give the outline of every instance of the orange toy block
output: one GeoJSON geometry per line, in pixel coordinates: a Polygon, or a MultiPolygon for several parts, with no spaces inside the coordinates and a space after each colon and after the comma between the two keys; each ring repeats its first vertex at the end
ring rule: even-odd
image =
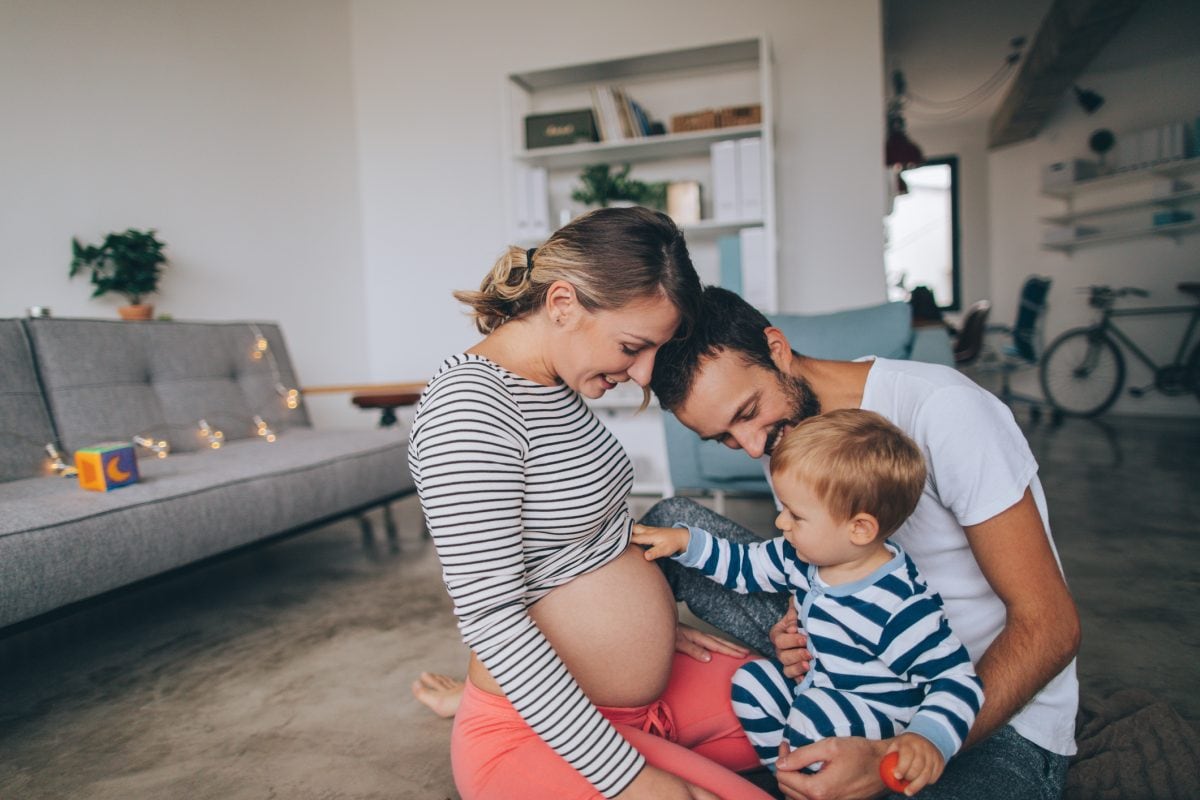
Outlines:
{"type": "Polygon", "coordinates": [[[74,458],[80,484],[85,489],[96,491],[107,491],[137,482],[139,478],[135,450],[132,444],[119,442],[100,444],[76,450],[74,458]]]}

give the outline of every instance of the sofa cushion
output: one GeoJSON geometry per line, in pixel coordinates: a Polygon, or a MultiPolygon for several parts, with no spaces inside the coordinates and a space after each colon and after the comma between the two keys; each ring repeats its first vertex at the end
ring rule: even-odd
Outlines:
{"type": "Polygon", "coordinates": [[[793,349],[804,355],[824,359],[850,360],[868,355],[899,359],[908,358],[912,342],[911,309],[907,303],[897,301],[856,309],[817,315],[777,314],[770,319],[787,337],[793,349]]]}
{"type": "Polygon", "coordinates": [[[266,323],[214,323],[146,322],[54,318],[30,320],[29,325],[42,381],[62,444],[69,450],[113,440],[127,441],[137,434],[168,439],[174,452],[194,451],[206,446],[199,434],[198,421],[202,418],[224,433],[227,441],[255,436],[254,415],[260,416],[277,432],[292,426],[309,426],[305,408],[288,409],[279,388],[295,388],[298,384],[278,326],[266,323]],[[268,355],[256,360],[253,356],[259,331],[269,343],[268,355]]]}
{"type": "Polygon", "coordinates": [[[140,459],[141,482],[105,493],[85,491],[72,479],[41,477],[0,484],[0,587],[0,628],[55,608],[263,538],[328,519],[412,491],[413,484],[407,468],[407,435],[400,429],[324,432],[300,428],[288,431],[272,444],[256,440],[229,443],[219,450],[140,459]]]}
{"type": "Polygon", "coordinates": [[[43,398],[34,366],[31,349],[22,321],[13,319],[0,320],[0,483],[45,474],[48,461],[45,445],[57,441],[43,398]]]}

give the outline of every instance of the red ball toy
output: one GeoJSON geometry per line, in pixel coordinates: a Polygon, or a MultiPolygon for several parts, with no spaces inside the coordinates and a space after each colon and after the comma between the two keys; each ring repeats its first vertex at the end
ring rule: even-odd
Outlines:
{"type": "Polygon", "coordinates": [[[879,767],[880,776],[887,787],[894,792],[902,793],[909,784],[909,781],[896,778],[893,774],[899,759],[899,753],[894,751],[886,755],[881,761],[879,767]]]}

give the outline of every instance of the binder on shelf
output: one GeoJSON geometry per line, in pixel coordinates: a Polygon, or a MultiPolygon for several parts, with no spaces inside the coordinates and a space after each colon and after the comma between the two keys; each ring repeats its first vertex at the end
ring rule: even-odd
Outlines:
{"type": "Polygon", "coordinates": [[[513,185],[514,193],[514,233],[517,241],[526,241],[545,238],[549,235],[548,174],[544,168],[515,165],[513,185]]]}
{"type": "Polygon", "coordinates": [[[763,185],[761,138],[755,137],[738,140],[738,172],[740,184],[739,198],[740,202],[738,218],[745,220],[758,220],[763,218],[762,183],[763,185]]]}
{"type": "Polygon", "coordinates": [[[717,240],[719,264],[719,285],[724,288],[740,295],[742,294],[742,279],[741,240],[739,235],[719,236],[717,240]]]}
{"type": "Polygon", "coordinates": [[[712,185],[713,205],[713,219],[728,221],[739,219],[741,201],[739,197],[740,190],[737,163],[738,157],[736,141],[732,140],[713,142],[710,148],[713,179],[712,185]]]}
{"type": "Polygon", "coordinates": [[[767,262],[767,245],[764,227],[759,227],[743,228],[739,233],[739,252],[741,263],[742,297],[754,307],[764,311],[773,311],[774,302],[772,282],[768,273],[767,262]]]}

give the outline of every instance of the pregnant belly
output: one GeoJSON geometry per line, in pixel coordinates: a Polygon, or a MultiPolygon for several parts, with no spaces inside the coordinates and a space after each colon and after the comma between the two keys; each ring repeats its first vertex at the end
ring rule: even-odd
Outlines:
{"type": "MultiPolygon", "coordinates": [[[[529,609],[531,616],[592,702],[604,706],[639,706],[653,701],[665,690],[673,657],[677,607],[659,567],[645,560],[641,549],[632,545],[622,555],[597,570],[574,579],[550,593],[529,609]]],[[[471,680],[486,691],[503,694],[485,668],[472,654],[469,672],[471,680]]]]}

